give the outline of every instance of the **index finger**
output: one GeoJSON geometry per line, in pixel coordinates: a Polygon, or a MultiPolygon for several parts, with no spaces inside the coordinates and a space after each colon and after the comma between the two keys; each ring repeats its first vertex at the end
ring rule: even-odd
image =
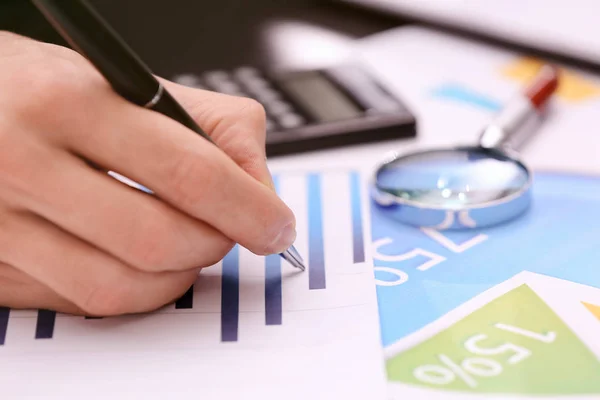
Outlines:
{"type": "Polygon", "coordinates": [[[195,120],[203,122],[211,137],[223,151],[229,155],[244,171],[274,190],[274,185],[272,177],[267,167],[265,147],[266,135],[266,115],[263,107],[257,102],[250,99],[213,92],[191,88],[159,78],[167,90],[176,98],[195,120]]]}
{"type": "Polygon", "coordinates": [[[70,118],[78,118],[75,112],[68,118],[62,119],[61,127],[55,127],[65,132],[65,147],[107,169],[123,175],[149,188],[163,200],[193,217],[207,222],[228,237],[256,254],[269,254],[281,252],[289,247],[295,239],[295,218],[291,211],[272,190],[249,175],[218,147],[175,121],[159,113],[136,106],[111,93],[104,93],[107,99],[94,100],[95,112],[86,123],[90,130],[82,135],[78,128],[83,124],[70,118]]]}

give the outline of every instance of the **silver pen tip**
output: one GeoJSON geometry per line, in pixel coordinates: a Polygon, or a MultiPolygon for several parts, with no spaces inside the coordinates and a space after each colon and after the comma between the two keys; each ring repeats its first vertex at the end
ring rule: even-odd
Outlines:
{"type": "Polygon", "coordinates": [[[303,271],[305,271],[306,267],[305,267],[303,258],[302,258],[297,250],[294,246],[291,246],[291,247],[281,254],[281,256],[293,266],[303,271]]]}

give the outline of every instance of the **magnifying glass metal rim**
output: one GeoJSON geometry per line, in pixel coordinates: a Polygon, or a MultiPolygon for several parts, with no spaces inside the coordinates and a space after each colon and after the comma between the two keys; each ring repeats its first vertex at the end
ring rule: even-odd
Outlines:
{"type": "Polygon", "coordinates": [[[400,153],[396,151],[389,152],[377,166],[373,175],[371,187],[374,189],[373,197],[380,205],[387,206],[394,204],[415,207],[415,208],[446,211],[465,211],[479,209],[489,208],[509,203],[521,197],[531,189],[533,181],[533,172],[522,161],[516,152],[509,150],[511,149],[486,148],[475,146],[457,146],[453,147],[440,147],[425,149],[414,152],[400,153]],[[527,174],[527,182],[516,192],[498,199],[480,203],[466,205],[450,206],[427,204],[421,202],[403,198],[387,191],[378,184],[378,176],[386,167],[395,162],[404,158],[416,155],[422,155],[430,153],[443,152],[451,152],[454,151],[458,152],[467,151],[474,151],[494,153],[503,157],[510,161],[519,165],[527,174]]]}
{"type": "Polygon", "coordinates": [[[412,225],[432,227],[436,229],[458,229],[483,227],[493,225],[513,219],[528,209],[531,202],[531,191],[533,179],[533,172],[525,164],[514,150],[523,144],[542,119],[542,110],[559,85],[559,69],[552,65],[544,65],[528,86],[503,108],[482,131],[477,145],[430,149],[402,155],[397,152],[390,152],[376,168],[371,185],[371,190],[374,201],[387,210],[395,218],[412,225]],[[462,152],[469,151],[486,152],[492,157],[496,155],[516,164],[527,174],[527,180],[519,190],[494,200],[470,204],[432,204],[403,198],[393,193],[391,188],[386,189],[378,184],[378,177],[387,166],[405,157],[436,152],[448,152],[451,151],[462,152]]]}

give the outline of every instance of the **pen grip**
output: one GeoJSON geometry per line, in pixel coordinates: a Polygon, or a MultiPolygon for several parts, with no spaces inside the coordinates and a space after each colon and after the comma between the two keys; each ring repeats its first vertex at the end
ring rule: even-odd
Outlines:
{"type": "Polygon", "coordinates": [[[39,9],[46,18],[74,49],[86,57],[107,80],[116,92],[132,103],[152,109],[173,119],[212,142],[210,138],[172,96],[165,90],[147,67],[118,35],[85,0],[32,0],[33,4],[39,9]]]}
{"type": "Polygon", "coordinates": [[[168,91],[164,90],[159,100],[152,106],[148,108],[169,117],[180,123],[206,139],[212,143],[214,143],[208,134],[206,134],[194,120],[172,96],[168,91]]]}
{"type": "Polygon", "coordinates": [[[148,68],[106,22],[85,0],[32,0],[32,3],[36,6],[49,22],[73,48],[88,59],[108,81],[116,92],[126,99],[138,105],[144,105],[148,100],[148,96],[152,96],[157,91],[159,84],[148,68]]]}

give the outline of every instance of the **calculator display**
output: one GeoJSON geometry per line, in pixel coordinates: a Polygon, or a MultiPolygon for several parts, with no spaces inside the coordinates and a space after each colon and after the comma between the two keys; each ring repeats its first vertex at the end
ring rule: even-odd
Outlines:
{"type": "Polygon", "coordinates": [[[326,122],[335,121],[360,117],[364,112],[333,84],[321,74],[315,71],[309,71],[290,75],[279,82],[285,91],[305,110],[314,118],[320,122],[326,122]]]}
{"type": "Polygon", "coordinates": [[[302,152],[345,145],[416,136],[416,121],[413,115],[398,98],[387,91],[376,78],[359,66],[342,64],[323,69],[307,70],[270,71],[250,66],[241,66],[232,70],[220,70],[208,71],[201,74],[185,73],[175,76],[174,80],[180,84],[200,89],[214,91],[233,96],[253,98],[265,107],[266,152],[268,157],[302,152]]]}

